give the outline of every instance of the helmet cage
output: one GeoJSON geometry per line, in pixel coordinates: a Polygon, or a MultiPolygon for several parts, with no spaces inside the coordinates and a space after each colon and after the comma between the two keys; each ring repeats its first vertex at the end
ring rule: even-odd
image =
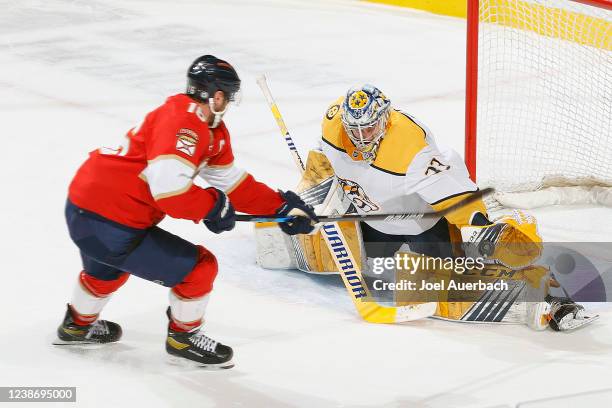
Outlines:
{"type": "Polygon", "coordinates": [[[385,133],[389,116],[389,110],[386,110],[382,115],[371,122],[363,125],[357,124],[348,124],[343,119],[343,124],[348,137],[353,143],[357,149],[363,152],[370,151],[373,147],[373,146],[378,144],[385,133]]]}

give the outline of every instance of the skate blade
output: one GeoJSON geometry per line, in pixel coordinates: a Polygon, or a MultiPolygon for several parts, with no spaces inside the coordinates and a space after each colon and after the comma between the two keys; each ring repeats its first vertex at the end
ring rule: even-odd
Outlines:
{"type": "Polygon", "coordinates": [[[205,364],[197,362],[180,357],[170,355],[167,357],[169,364],[176,366],[188,368],[195,368],[207,370],[216,370],[229,369],[235,366],[232,360],[223,363],[217,364],[205,364]]]}
{"type": "Polygon", "coordinates": [[[90,348],[97,348],[102,347],[106,345],[116,343],[116,342],[103,343],[84,340],[85,341],[67,341],[56,338],[52,343],[52,345],[63,346],[78,346],[90,348]]]}
{"type": "Polygon", "coordinates": [[[582,319],[573,320],[565,330],[562,330],[562,332],[570,332],[590,324],[594,322],[599,319],[600,315],[586,315],[581,318],[582,319]]]}

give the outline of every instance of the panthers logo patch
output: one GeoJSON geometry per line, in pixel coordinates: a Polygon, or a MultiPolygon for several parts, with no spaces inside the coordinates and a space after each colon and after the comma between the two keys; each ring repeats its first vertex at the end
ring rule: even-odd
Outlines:
{"type": "Polygon", "coordinates": [[[348,104],[351,109],[361,109],[368,105],[369,99],[369,97],[364,91],[360,90],[355,92],[354,92],[350,95],[349,99],[348,104]]]}
{"type": "Polygon", "coordinates": [[[377,211],[381,207],[371,200],[370,200],[361,186],[355,182],[350,180],[344,179],[337,177],[339,183],[345,195],[356,207],[365,212],[377,211]]]}
{"type": "Polygon", "coordinates": [[[340,105],[336,104],[335,104],[328,109],[326,113],[326,117],[328,120],[332,120],[334,116],[338,113],[340,109],[340,105]]]}
{"type": "Polygon", "coordinates": [[[176,135],[177,138],[176,149],[181,152],[190,156],[194,155],[197,143],[198,143],[199,137],[196,132],[190,129],[186,128],[181,128],[176,135]]]}

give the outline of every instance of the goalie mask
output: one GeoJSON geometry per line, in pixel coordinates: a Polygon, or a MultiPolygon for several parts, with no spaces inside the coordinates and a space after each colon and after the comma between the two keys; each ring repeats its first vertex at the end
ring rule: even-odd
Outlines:
{"type": "Polygon", "coordinates": [[[341,120],[344,128],[348,136],[358,151],[360,151],[365,160],[371,162],[375,159],[378,147],[385,133],[391,108],[390,100],[377,88],[372,85],[366,84],[365,85],[349,89],[342,105],[341,120]]]}
{"type": "Polygon", "coordinates": [[[196,59],[188,69],[186,94],[199,101],[204,103],[208,102],[211,112],[214,116],[213,123],[209,126],[213,128],[217,127],[231,102],[239,105],[240,99],[240,89],[241,81],[233,67],[227,62],[210,55],[205,55],[196,59]],[[228,103],[222,111],[216,111],[213,98],[216,91],[222,91],[228,103]]]}

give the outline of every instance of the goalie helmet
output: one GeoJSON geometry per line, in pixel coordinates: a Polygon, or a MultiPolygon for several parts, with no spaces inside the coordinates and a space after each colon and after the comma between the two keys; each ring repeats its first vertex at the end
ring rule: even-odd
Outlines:
{"type": "Polygon", "coordinates": [[[223,91],[226,101],[239,104],[240,100],[240,89],[241,81],[235,69],[227,62],[210,55],[205,55],[196,59],[189,68],[187,74],[187,83],[186,94],[200,102],[208,104],[214,116],[211,124],[209,121],[209,127],[213,128],[217,127],[226,111],[229,103],[221,110],[215,110],[215,104],[213,98],[217,91],[223,91]]]}
{"type": "Polygon", "coordinates": [[[379,89],[372,85],[367,84],[349,89],[344,100],[342,105],[341,120],[347,135],[366,160],[370,161],[374,160],[381,140],[385,133],[390,113],[391,105],[390,101],[379,89]]]}

